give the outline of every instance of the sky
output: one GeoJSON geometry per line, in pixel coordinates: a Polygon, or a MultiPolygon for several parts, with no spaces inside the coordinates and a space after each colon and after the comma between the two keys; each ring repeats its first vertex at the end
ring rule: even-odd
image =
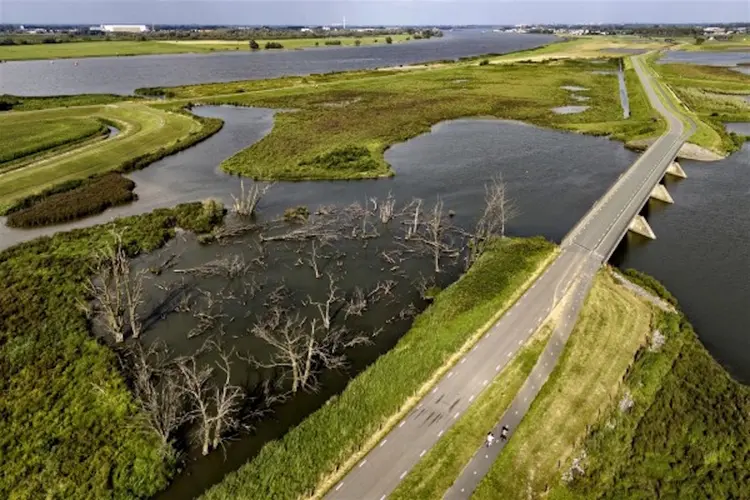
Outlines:
{"type": "Polygon", "coordinates": [[[348,25],[522,24],[543,23],[689,23],[750,22],[750,0],[480,0],[253,0],[0,0],[0,23],[164,24],[317,25],[340,23],[345,15],[348,25]]]}

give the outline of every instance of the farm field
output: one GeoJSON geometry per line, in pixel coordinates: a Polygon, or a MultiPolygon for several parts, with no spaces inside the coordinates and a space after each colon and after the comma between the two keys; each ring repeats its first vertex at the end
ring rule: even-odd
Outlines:
{"type": "MultiPolygon", "coordinates": [[[[190,40],[150,41],[102,41],[0,46],[0,60],[66,59],[75,58],[125,56],[191,53],[209,53],[217,51],[250,51],[249,40],[190,40]]],[[[341,41],[340,46],[354,46],[357,38],[351,37],[305,38],[256,40],[262,51],[268,41],[281,43],[285,49],[301,49],[326,46],[326,42],[341,41]]],[[[385,44],[385,35],[383,36],[364,36],[359,38],[361,45],[385,44]]],[[[394,43],[406,42],[410,35],[390,35],[394,43]]]]}

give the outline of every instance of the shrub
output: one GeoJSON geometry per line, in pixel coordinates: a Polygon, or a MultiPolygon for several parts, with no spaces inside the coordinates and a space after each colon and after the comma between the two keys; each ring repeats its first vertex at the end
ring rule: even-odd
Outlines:
{"type": "Polygon", "coordinates": [[[385,39],[385,42],[388,44],[392,44],[393,42],[393,40],[391,36],[387,36],[385,39]]]}
{"type": "Polygon", "coordinates": [[[260,49],[260,45],[254,40],[250,40],[249,43],[249,48],[252,50],[258,50],[260,49]]]}
{"type": "Polygon", "coordinates": [[[299,223],[303,223],[307,221],[310,214],[309,209],[305,206],[299,206],[295,207],[291,207],[286,209],[284,213],[284,220],[288,222],[299,223]]]}
{"type": "Polygon", "coordinates": [[[651,276],[635,269],[629,268],[621,273],[628,278],[632,282],[651,291],[659,297],[669,303],[674,307],[678,307],[678,301],[667,289],[663,284],[651,276]]]}
{"type": "Polygon", "coordinates": [[[480,61],[479,66],[485,66],[490,64],[490,61],[487,59],[482,59],[484,60],[480,61]]]}
{"type": "Polygon", "coordinates": [[[361,40],[357,39],[356,41],[355,39],[355,46],[360,46],[361,44],[361,40]]]}
{"type": "Polygon", "coordinates": [[[174,209],[176,220],[176,225],[181,228],[199,234],[208,233],[214,227],[221,222],[226,212],[226,210],[222,203],[212,199],[208,199],[200,203],[192,203],[180,205],[174,209]]]}
{"type": "Polygon", "coordinates": [[[75,186],[71,189],[65,190],[58,188],[56,192],[37,199],[27,208],[15,211],[8,216],[7,224],[12,227],[35,227],[56,224],[82,218],[93,214],[100,213],[110,207],[119,205],[133,201],[137,198],[133,192],[135,185],[131,180],[127,179],[116,173],[109,173],[100,177],[81,182],[78,186],[75,182],[68,183],[68,187],[75,186]]]}
{"type": "Polygon", "coordinates": [[[326,42],[325,40],[325,45],[330,46],[338,46],[342,45],[342,44],[341,40],[327,40],[326,42]]]}
{"type": "Polygon", "coordinates": [[[365,147],[353,146],[346,146],[327,153],[315,156],[311,159],[301,161],[299,166],[305,166],[317,168],[337,170],[351,170],[359,172],[364,172],[378,169],[378,163],[372,156],[369,150],[365,147]]]}
{"type": "Polygon", "coordinates": [[[282,49],[284,48],[282,44],[278,42],[268,42],[265,44],[265,48],[268,49],[282,49]]]}

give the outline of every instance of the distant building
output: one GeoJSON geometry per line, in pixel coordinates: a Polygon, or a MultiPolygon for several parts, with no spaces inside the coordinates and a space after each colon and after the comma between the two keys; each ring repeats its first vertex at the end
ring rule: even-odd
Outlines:
{"type": "MultiPolygon", "coordinates": [[[[112,33],[142,33],[150,31],[149,27],[146,25],[101,25],[98,29],[98,31],[112,33]]],[[[90,30],[94,30],[91,27],[90,30]]]]}

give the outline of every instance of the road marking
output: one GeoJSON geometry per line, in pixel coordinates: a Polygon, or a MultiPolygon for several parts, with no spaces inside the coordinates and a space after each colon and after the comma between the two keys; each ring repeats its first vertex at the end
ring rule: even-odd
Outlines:
{"type": "Polygon", "coordinates": [[[341,481],[335,489],[335,491],[336,491],[340,490],[344,483],[342,482],[341,481]]]}
{"type": "Polygon", "coordinates": [[[403,427],[403,426],[405,423],[405,421],[403,421],[399,424],[399,428],[403,427]]]}
{"type": "Polygon", "coordinates": [[[425,455],[427,450],[423,450],[420,454],[419,456],[420,458],[424,456],[425,455]]]}
{"type": "Polygon", "coordinates": [[[472,473],[475,475],[477,475],[477,471],[476,470],[472,473]]]}
{"type": "Polygon", "coordinates": [[[386,496],[385,494],[381,496],[380,500],[385,500],[386,496]]]}
{"type": "Polygon", "coordinates": [[[488,381],[489,380],[484,379],[486,380],[484,380],[482,385],[485,386],[487,385],[488,381]]]}
{"type": "Polygon", "coordinates": [[[441,430],[440,432],[439,430],[438,437],[441,437],[443,435],[444,431],[445,430],[441,430]]]}
{"type": "Polygon", "coordinates": [[[518,415],[519,413],[517,409],[515,412],[515,415],[518,415]]]}
{"type": "Polygon", "coordinates": [[[474,400],[475,396],[473,395],[471,395],[469,399],[469,402],[472,402],[474,400]]]}
{"type": "Polygon", "coordinates": [[[447,376],[447,378],[451,378],[453,374],[452,370],[447,376]]]}
{"type": "Polygon", "coordinates": [[[403,479],[406,475],[408,471],[404,471],[400,476],[400,479],[403,479]]]}
{"type": "Polygon", "coordinates": [[[519,346],[523,344],[523,339],[520,339],[518,343],[519,346]]]}
{"type": "Polygon", "coordinates": [[[499,371],[501,367],[501,366],[500,364],[496,365],[495,370],[495,371],[499,371]]]}
{"type": "Polygon", "coordinates": [[[524,402],[527,402],[528,398],[529,397],[525,397],[524,400],[524,402]]]}
{"type": "Polygon", "coordinates": [[[456,419],[459,417],[460,413],[461,412],[457,412],[454,416],[453,418],[456,419]]]}
{"type": "Polygon", "coordinates": [[[511,357],[513,353],[511,352],[513,351],[509,351],[507,355],[507,357],[511,357]]]}
{"type": "Polygon", "coordinates": [[[432,392],[432,394],[435,394],[437,392],[438,388],[436,387],[435,387],[432,392]]]}
{"type": "Polygon", "coordinates": [[[464,364],[466,361],[466,357],[465,357],[461,360],[461,364],[464,364]]]}
{"type": "Polygon", "coordinates": [[[360,461],[359,468],[360,468],[364,466],[367,462],[367,459],[364,459],[361,463],[360,461]]]}
{"type": "Polygon", "coordinates": [[[387,440],[388,439],[384,439],[380,444],[380,448],[381,447],[386,444],[387,440]]]}

